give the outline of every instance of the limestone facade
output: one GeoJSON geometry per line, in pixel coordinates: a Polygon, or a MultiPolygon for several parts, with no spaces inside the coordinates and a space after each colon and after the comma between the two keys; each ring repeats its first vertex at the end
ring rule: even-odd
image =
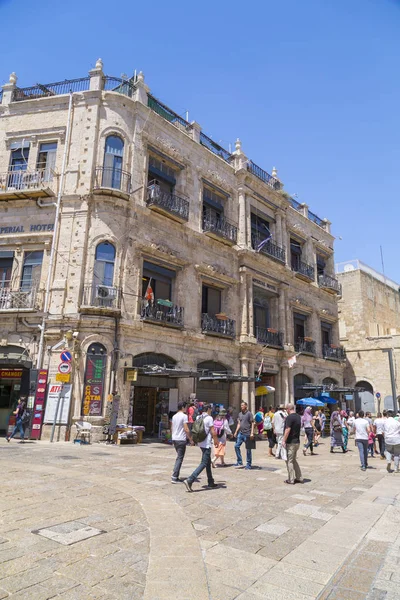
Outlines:
{"type": "Polygon", "coordinates": [[[3,348],[20,347],[36,367],[51,251],[54,247],[54,261],[49,280],[48,310],[44,316],[44,357],[41,366],[49,369],[50,380],[55,382],[61,346],[72,351],[72,404],[69,422],[79,419],[83,412],[85,368],[96,343],[104,346],[103,388],[97,414],[85,415],[100,428],[110,392],[117,391],[121,397],[119,421],[130,420],[138,384],[125,381],[128,367],[146,364],[145,356],[164,355],[183,377],[155,379],[139,371],[141,387],[176,389],[179,399],[202,392],[237,407],[242,397],[255,409],[255,382],[202,382],[186,375],[205,363],[209,371],[225,369],[232,374],[254,377],[263,361],[263,382],[275,386],[274,403],[286,402],[295,396],[295,378],[320,384],[326,377],[343,384],[337,309],[338,286],[334,274],[333,243],[329,222],[318,217],[284,193],[275,170],[271,176],[248,159],[238,139],[232,155],[208,138],[196,122],[188,123],[152,96],[141,73],[134,82],[105,77],[101,60],[85,79],[72,83],[71,112],[68,84],[19,89],[14,73],[3,90],[0,112],[0,256],[7,293],[0,309],[0,338],[3,348]],[[23,278],[35,288],[35,300],[23,298],[23,306],[7,300],[9,291],[18,294],[23,278]],[[27,257],[43,252],[41,264],[33,266],[35,281],[27,281],[27,257]],[[57,199],[61,205],[58,231],[53,238],[57,199]],[[288,367],[288,358],[296,356],[294,368],[288,367]]]}
{"type": "Polygon", "coordinates": [[[399,285],[360,261],[356,260],[341,263],[336,267],[338,279],[342,286],[342,296],[339,302],[339,322],[340,340],[346,350],[347,361],[344,374],[345,385],[362,387],[363,391],[360,395],[356,394],[359,403],[358,407],[377,412],[384,408],[393,408],[393,400],[388,353],[384,351],[392,348],[395,377],[400,366],[400,308],[399,285]],[[381,398],[376,398],[376,393],[380,394],[381,398]]]}

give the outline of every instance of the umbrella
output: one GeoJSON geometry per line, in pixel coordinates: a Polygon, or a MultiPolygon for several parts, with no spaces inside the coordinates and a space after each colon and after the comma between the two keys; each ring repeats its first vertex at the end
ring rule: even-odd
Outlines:
{"type": "Polygon", "coordinates": [[[259,386],[255,391],[255,395],[256,397],[266,395],[275,392],[275,388],[271,386],[267,385],[263,386],[259,386]]]}
{"type": "Polygon", "coordinates": [[[309,398],[304,398],[297,401],[296,404],[300,406],[306,406],[323,407],[324,403],[318,399],[314,397],[307,397],[309,398]]]}
{"type": "Polygon", "coordinates": [[[320,399],[323,403],[328,404],[337,404],[338,401],[328,395],[323,394],[318,397],[319,401],[320,399]]]}

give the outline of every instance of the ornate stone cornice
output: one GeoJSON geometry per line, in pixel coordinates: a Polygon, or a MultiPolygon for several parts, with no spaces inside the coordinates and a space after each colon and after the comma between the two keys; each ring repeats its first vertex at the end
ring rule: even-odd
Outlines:
{"type": "Polygon", "coordinates": [[[239,283],[237,279],[230,276],[225,272],[223,268],[218,265],[213,264],[209,265],[202,265],[196,264],[195,267],[196,271],[202,275],[219,282],[225,285],[235,285],[239,283]]]}
{"type": "Polygon", "coordinates": [[[300,311],[305,313],[310,314],[313,312],[313,308],[308,305],[303,298],[297,297],[299,298],[291,299],[290,301],[290,305],[294,308],[300,311]]]}

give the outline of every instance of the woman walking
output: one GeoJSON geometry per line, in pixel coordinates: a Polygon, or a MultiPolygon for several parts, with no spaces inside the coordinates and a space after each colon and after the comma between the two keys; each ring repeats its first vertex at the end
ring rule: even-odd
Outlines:
{"type": "Polygon", "coordinates": [[[341,447],[343,452],[347,452],[347,449],[344,448],[342,421],[338,411],[334,411],[331,416],[330,424],[331,440],[331,447],[330,452],[333,453],[335,447],[341,447]]]}
{"type": "Polygon", "coordinates": [[[321,436],[321,420],[319,411],[316,411],[314,418],[315,435],[314,442],[314,446],[318,446],[319,444],[319,440],[321,436]]]}
{"type": "Polygon", "coordinates": [[[215,453],[214,457],[211,462],[212,467],[216,467],[216,463],[219,457],[221,462],[221,466],[226,466],[224,460],[226,448],[227,436],[232,437],[231,430],[228,421],[226,417],[227,413],[225,409],[222,408],[219,413],[214,420],[214,428],[217,435],[218,441],[218,447],[216,447],[214,453],[215,453]]]}
{"type": "Polygon", "coordinates": [[[307,442],[304,446],[303,451],[304,456],[306,456],[307,450],[309,447],[312,455],[314,455],[313,449],[314,427],[314,418],[312,413],[312,409],[309,405],[305,410],[303,415],[301,419],[301,424],[304,429],[305,433],[307,437],[307,442]]]}
{"type": "Polygon", "coordinates": [[[265,414],[263,425],[265,431],[267,435],[269,448],[268,449],[268,457],[274,457],[273,449],[276,443],[276,439],[274,434],[272,421],[271,414],[274,415],[273,411],[271,406],[270,411],[265,414]]]}
{"type": "Polygon", "coordinates": [[[347,414],[343,409],[340,413],[340,415],[342,423],[343,445],[344,451],[347,451],[348,440],[349,436],[349,430],[347,422],[347,414]]]}

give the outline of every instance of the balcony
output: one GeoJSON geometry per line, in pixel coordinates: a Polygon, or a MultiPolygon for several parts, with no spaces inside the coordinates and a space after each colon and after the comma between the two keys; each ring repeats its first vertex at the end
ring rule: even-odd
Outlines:
{"type": "Polygon", "coordinates": [[[316,342],[310,339],[304,338],[298,338],[296,343],[295,341],[295,351],[301,353],[313,355],[317,354],[316,353],[316,342]]]}
{"type": "Polygon", "coordinates": [[[314,267],[302,261],[296,256],[292,258],[292,269],[296,274],[300,278],[307,281],[314,281],[315,277],[315,271],[314,267]]]}
{"type": "Polygon", "coordinates": [[[158,300],[154,303],[149,303],[149,301],[142,297],[141,302],[141,309],[140,316],[143,321],[150,322],[159,325],[181,328],[184,328],[184,308],[176,305],[172,302],[168,300],[158,300]]]}
{"type": "Polygon", "coordinates": [[[2,311],[27,312],[34,311],[39,309],[38,286],[37,284],[32,284],[28,286],[24,285],[22,289],[16,290],[12,290],[11,281],[2,281],[0,289],[0,310],[2,311]]]}
{"type": "Polygon", "coordinates": [[[252,246],[256,251],[280,262],[285,263],[286,261],[286,253],[285,248],[279,246],[271,240],[269,240],[264,244],[262,244],[263,240],[259,235],[252,234],[252,246]]]}
{"type": "Polygon", "coordinates": [[[131,192],[131,176],[128,172],[112,167],[96,167],[95,172],[95,178],[93,188],[96,194],[103,194],[109,196],[113,196],[128,199],[131,192]]]}
{"type": "Polygon", "coordinates": [[[218,216],[212,211],[206,210],[203,216],[203,231],[209,236],[231,246],[237,243],[237,227],[229,222],[224,216],[218,216]]]}
{"type": "Polygon", "coordinates": [[[346,360],[346,352],[344,347],[338,346],[338,347],[331,345],[324,345],[323,348],[323,357],[327,359],[333,360],[342,361],[346,360]]]}
{"type": "Polygon", "coordinates": [[[101,284],[92,284],[84,285],[82,301],[80,308],[80,312],[84,312],[90,314],[94,314],[99,313],[104,314],[109,313],[113,314],[121,310],[121,289],[114,286],[109,286],[101,284]]]}
{"type": "Polygon", "coordinates": [[[281,348],[283,347],[283,333],[273,329],[269,328],[263,328],[256,325],[255,330],[257,342],[265,345],[270,346],[281,348]]]}
{"type": "Polygon", "coordinates": [[[151,183],[147,189],[147,206],[151,209],[175,220],[181,223],[188,221],[189,215],[189,202],[186,200],[174,194],[163,192],[157,184],[151,183]]]}
{"type": "Polygon", "coordinates": [[[335,293],[341,295],[342,291],[342,287],[338,280],[326,274],[318,275],[318,283],[319,287],[327,291],[335,293]]]}
{"type": "Polygon", "coordinates": [[[4,173],[0,173],[0,200],[42,198],[54,196],[57,191],[58,182],[58,178],[51,169],[44,169],[38,169],[34,171],[22,170],[10,170],[4,173]]]}
{"type": "Polygon", "coordinates": [[[215,316],[211,316],[206,313],[203,313],[201,319],[201,324],[202,332],[209,335],[221,336],[231,338],[235,338],[235,327],[236,323],[235,320],[229,319],[225,315],[215,316]]]}

